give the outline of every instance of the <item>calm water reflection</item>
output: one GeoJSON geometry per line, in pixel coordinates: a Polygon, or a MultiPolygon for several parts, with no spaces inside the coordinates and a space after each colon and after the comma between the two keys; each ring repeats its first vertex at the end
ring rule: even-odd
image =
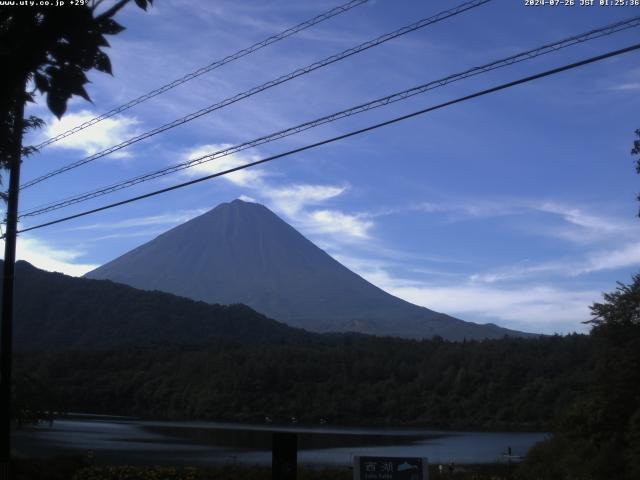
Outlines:
{"type": "Polygon", "coordinates": [[[395,455],[428,457],[431,462],[482,463],[499,461],[509,445],[515,455],[524,455],[533,444],[545,438],[545,433],[485,432],[450,432],[416,429],[312,427],[286,427],[208,422],[163,422],[141,421],[117,418],[97,417],[93,418],[57,420],[52,427],[42,426],[23,428],[14,433],[15,451],[25,455],[42,456],[93,451],[97,463],[121,462],[140,464],[206,465],[235,462],[253,464],[270,464],[271,432],[275,430],[297,432],[299,436],[299,462],[306,465],[349,466],[353,455],[395,455]]]}

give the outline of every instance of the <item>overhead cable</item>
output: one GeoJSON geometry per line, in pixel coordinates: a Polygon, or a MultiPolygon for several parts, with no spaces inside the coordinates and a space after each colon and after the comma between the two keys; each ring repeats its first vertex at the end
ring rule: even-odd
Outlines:
{"type": "Polygon", "coordinates": [[[150,99],[224,65],[239,59],[324,21],[348,11],[369,1],[370,0],[353,0],[283,31],[216,61],[209,64],[127,102],[109,111],[97,116],[46,140],[35,147],[39,149],[76,133],[106,119],[114,116],[150,99]]]}
{"type": "Polygon", "coordinates": [[[43,223],[30,227],[21,229],[18,233],[22,233],[69,221],[78,218],[96,213],[186,187],[218,177],[226,175],[275,160],[364,133],[456,104],[503,90],[589,64],[640,49],[640,43],[589,58],[509,82],[449,101],[388,120],[321,141],[291,150],[219,172],[127,199],[43,223]]]}
{"type": "Polygon", "coordinates": [[[384,43],[398,37],[436,23],[487,3],[492,0],[472,0],[396,30],[324,59],[252,88],[156,128],[136,136],[96,153],[35,178],[21,185],[20,189],[25,189],[48,179],[106,156],[138,142],[184,124],[261,92],[299,77],[384,43]]]}
{"type": "Polygon", "coordinates": [[[633,18],[618,22],[533,49],[479,66],[399,92],[291,127],[236,145],[232,146],[183,162],[87,192],[26,210],[20,213],[20,218],[40,215],[101,196],[173,173],[248,149],[302,132],[312,128],[400,101],[445,85],[477,75],[541,56],[570,46],[612,34],[627,29],[640,26],[640,15],[633,18]]]}

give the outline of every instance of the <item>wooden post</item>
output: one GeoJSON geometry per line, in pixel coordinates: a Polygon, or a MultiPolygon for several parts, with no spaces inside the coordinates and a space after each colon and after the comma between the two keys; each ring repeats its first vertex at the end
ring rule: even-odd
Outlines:
{"type": "Polygon", "coordinates": [[[274,432],[272,438],[272,480],[296,480],[297,476],[297,433],[274,432]]]}

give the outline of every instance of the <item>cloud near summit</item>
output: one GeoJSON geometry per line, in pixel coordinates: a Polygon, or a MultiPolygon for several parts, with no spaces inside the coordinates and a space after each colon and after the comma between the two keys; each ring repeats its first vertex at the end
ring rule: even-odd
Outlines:
{"type": "MultiPolygon", "coordinates": [[[[335,236],[338,240],[351,239],[359,240],[368,238],[370,229],[374,226],[374,221],[359,214],[351,214],[335,208],[327,208],[326,204],[345,194],[349,188],[347,184],[337,185],[298,183],[277,184],[276,175],[269,175],[260,167],[249,167],[245,169],[224,175],[220,178],[238,187],[243,187],[250,192],[242,194],[256,201],[265,203],[279,213],[283,215],[297,227],[308,233],[335,236]]],[[[255,149],[251,149],[216,158],[196,165],[183,171],[185,176],[196,177],[216,173],[247,164],[263,158],[255,149]]],[[[188,161],[230,148],[231,144],[219,143],[202,145],[189,150],[184,157],[188,161]]]]}

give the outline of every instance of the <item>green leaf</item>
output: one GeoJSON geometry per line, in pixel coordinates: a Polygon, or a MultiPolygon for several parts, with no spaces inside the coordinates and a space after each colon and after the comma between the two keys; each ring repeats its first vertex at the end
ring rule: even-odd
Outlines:
{"type": "Polygon", "coordinates": [[[98,51],[94,59],[94,67],[99,71],[107,73],[112,75],[112,68],[110,60],[108,56],[102,51],[98,51]]]}
{"type": "Polygon", "coordinates": [[[110,47],[109,43],[102,34],[96,33],[95,34],[94,43],[99,47],[110,47]]]}
{"type": "Polygon", "coordinates": [[[47,104],[52,113],[59,119],[62,117],[66,110],[66,105],[68,97],[63,96],[60,92],[55,91],[51,92],[51,90],[47,96],[47,104]]]}
{"type": "Polygon", "coordinates": [[[21,150],[21,156],[26,157],[38,152],[38,149],[34,146],[23,146],[21,150]]]}
{"type": "Polygon", "coordinates": [[[36,116],[32,115],[24,119],[23,126],[23,133],[30,130],[42,128],[45,124],[44,120],[36,116]]]}
{"type": "Polygon", "coordinates": [[[85,89],[82,85],[78,85],[80,86],[74,86],[72,90],[70,91],[75,95],[76,95],[80,96],[86,100],[86,101],[91,102],[91,100],[88,94],[85,89]]]}
{"type": "Polygon", "coordinates": [[[39,91],[44,93],[45,92],[49,89],[49,81],[46,76],[45,76],[40,73],[36,72],[34,76],[34,82],[36,87],[39,91]]]}
{"type": "Polygon", "coordinates": [[[100,33],[110,35],[115,35],[125,30],[125,28],[114,20],[112,19],[105,19],[100,22],[99,28],[100,33]]]}
{"type": "Polygon", "coordinates": [[[135,0],[136,5],[142,9],[146,11],[147,7],[147,1],[145,0],[135,0]]]}
{"type": "Polygon", "coordinates": [[[89,82],[82,69],[76,66],[70,66],[61,71],[61,74],[56,78],[58,87],[68,98],[73,94],[83,97],[86,101],[91,101],[83,85],[89,82]]]}

